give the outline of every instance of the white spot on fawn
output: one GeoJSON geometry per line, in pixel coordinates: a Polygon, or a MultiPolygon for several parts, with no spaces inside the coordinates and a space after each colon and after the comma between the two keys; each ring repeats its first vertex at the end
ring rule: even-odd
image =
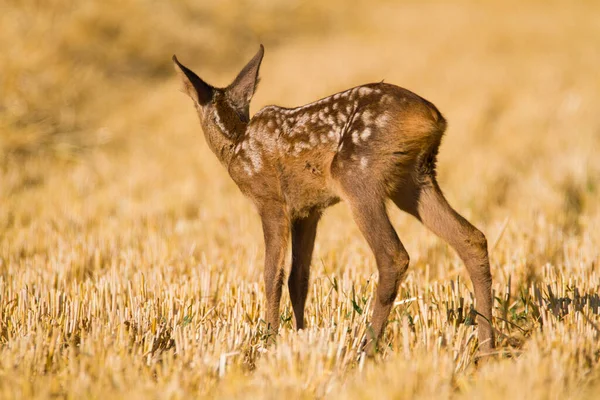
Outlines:
{"type": "Polygon", "coordinates": [[[279,143],[280,150],[284,152],[289,152],[292,146],[290,142],[286,140],[280,140],[279,143]]]}
{"type": "Polygon", "coordinates": [[[386,94],[382,96],[380,101],[385,104],[390,103],[393,101],[393,97],[391,95],[387,94],[386,94]]]}
{"type": "Polygon", "coordinates": [[[272,153],[273,153],[276,147],[276,137],[267,137],[262,141],[263,147],[267,152],[272,153]]]}
{"type": "Polygon", "coordinates": [[[372,89],[371,89],[367,87],[360,87],[358,90],[359,95],[367,95],[371,93],[372,93],[372,89]]]}
{"type": "Polygon", "coordinates": [[[368,139],[370,137],[371,133],[371,129],[369,128],[365,128],[363,132],[360,134],[360,138],[364,141],[368,139]]]}
{"type": "Polygon", "coordinates": [[[244,162],[243,164],[243,168],[245,172],[246,172],[248,176],[252,176],[253,174],[253,170],[250,166],[249,164],[244,162]]]}
{"type": "Polygon", "coordinates": [[[248,145],[251,151],[247,152],[248,155],[253,168],[254,168],[254,172],[259,172],[262,168],[263,163],[262,156],[258,150],[257,151],[256,145],[253,139],[251,139],[248,145]]]}
{"type": "Polygon", "coordinates": [[[360,165],[363,170],[368,166],[368,160],[366,156],[362,156],[360,160],[360,165]]]}
{"type": "Polygon", "coordinates": [[[293,153],[294,156],[298,156],[303,150],[307,149],[311,149],[312,147],[308,142],[304,142],[300,141],[294,144],[294,148],[293,153]]]}
{"type": "Polygon", "coordinates": [[[372,111],[368,110],[365,110],[362,115],[362,120],[365,126],[366,125],[370,125],[372,122],[372,115],[373,115],[372,111]]]}
{"type": "Polygon", "coordinates": [[[385,126],[389,120],[389,115],[382,113],[376,119],[375,124],[380,128],[385,126]]]}
{"type": "Polygon", "coordinates": [[[359,132],[355,131],[352,134],[352,141],[354,144],[358,144],[359,142],[359,132]]]}

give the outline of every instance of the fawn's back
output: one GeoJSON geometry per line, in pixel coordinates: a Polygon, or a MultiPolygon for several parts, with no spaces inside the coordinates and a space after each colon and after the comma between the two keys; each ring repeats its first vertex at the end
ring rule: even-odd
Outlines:
{"type": "Polygon", "coordinates": [[[297,108],[267,106],[254,115],[250,121],[244,135],[235,147],[228,171],[243,192],[254,198],[276,199],[286,204],[291,216],[300,217],[315,209],[323,209],[338,202],[343,195],[337,182],[342,179],[377,181],[377,186],[384,190],[391,191],[418,170],[420,159],[428,152],[435,152],[445,127],[445,121],[435,106],[410,91],[390,84],[374,83],[350,89],[297,108]]]}

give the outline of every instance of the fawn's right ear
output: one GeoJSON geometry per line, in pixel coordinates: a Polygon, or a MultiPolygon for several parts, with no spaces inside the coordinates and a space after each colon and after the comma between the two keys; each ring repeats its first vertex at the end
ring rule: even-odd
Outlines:
{"type": "Polygon", "coordinates": [[[180,63],[175,55],[173,55],[172,59],[174,63],[175,69],[180,77],[182,82],[182,88],[184,92],[198,104],[203,105],[211,101],[213,94],[213,89],[210,85],[206,83],[192,71],[180,63]]]}

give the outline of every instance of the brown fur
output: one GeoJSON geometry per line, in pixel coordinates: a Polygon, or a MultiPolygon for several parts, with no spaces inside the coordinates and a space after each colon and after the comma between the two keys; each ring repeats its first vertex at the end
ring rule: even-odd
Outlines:
{"type": "Polygon", "coordinates": [[[456,250],[466,265],[474,285],[478,313],[480,349],[488,351],[494,348],[494,337],[491,325],[491,277],[485,236],[450,207],[436,182],[435,172],[436,156],[447,123],[433,104],[409,91],[390,84],[376,83],[353,88],[302,107],[290,109],[274,106],[265,107],[249,119],[249,103],[255,90],[264,50],[263,46],[228,88],[220,89],[210,86],[173,58],[185,92],[193,99],[208,144],[244,194],[254,202],[262,219],[265,243],[265,282],[268,326],[275,335],[279,325],[279,307],[284,275],[285,254],[291,234],[292,266],[288,282],[297,330],[303,328],[304,307],[308,290],[310,264],[318,221],[325,208],[343,200],[349,204],[353,217],[374,253],[379,273],[379,280],[367,345],[368,353],[373,354],[409,263],[409,257],[388,218],[385,203],[388,197],[401,209],[413,215],[456,250]]]}

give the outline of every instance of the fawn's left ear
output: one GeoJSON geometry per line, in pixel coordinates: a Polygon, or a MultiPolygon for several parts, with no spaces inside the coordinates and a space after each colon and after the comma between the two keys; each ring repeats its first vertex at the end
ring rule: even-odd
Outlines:
{"type": "Polygon", "coordinates": [[[264,48],[262,43],[258,52],[241,71],[235,79],[232,84],[227,87],[226,91],[230,100],[238,110],[247,110],[251,99],[256,89],[259,80],[258,76],[259,70],[264,53],[264,48]]]}
{"type": "Polygon", "coordinates": [[[183,91],[193,100],[200,105],[204,105],[212,100],[213,92],[213,88],[196,75],[195,73],[180,63],[174,54],[172,58],[176,70],[181,79],[183,91]]]}

